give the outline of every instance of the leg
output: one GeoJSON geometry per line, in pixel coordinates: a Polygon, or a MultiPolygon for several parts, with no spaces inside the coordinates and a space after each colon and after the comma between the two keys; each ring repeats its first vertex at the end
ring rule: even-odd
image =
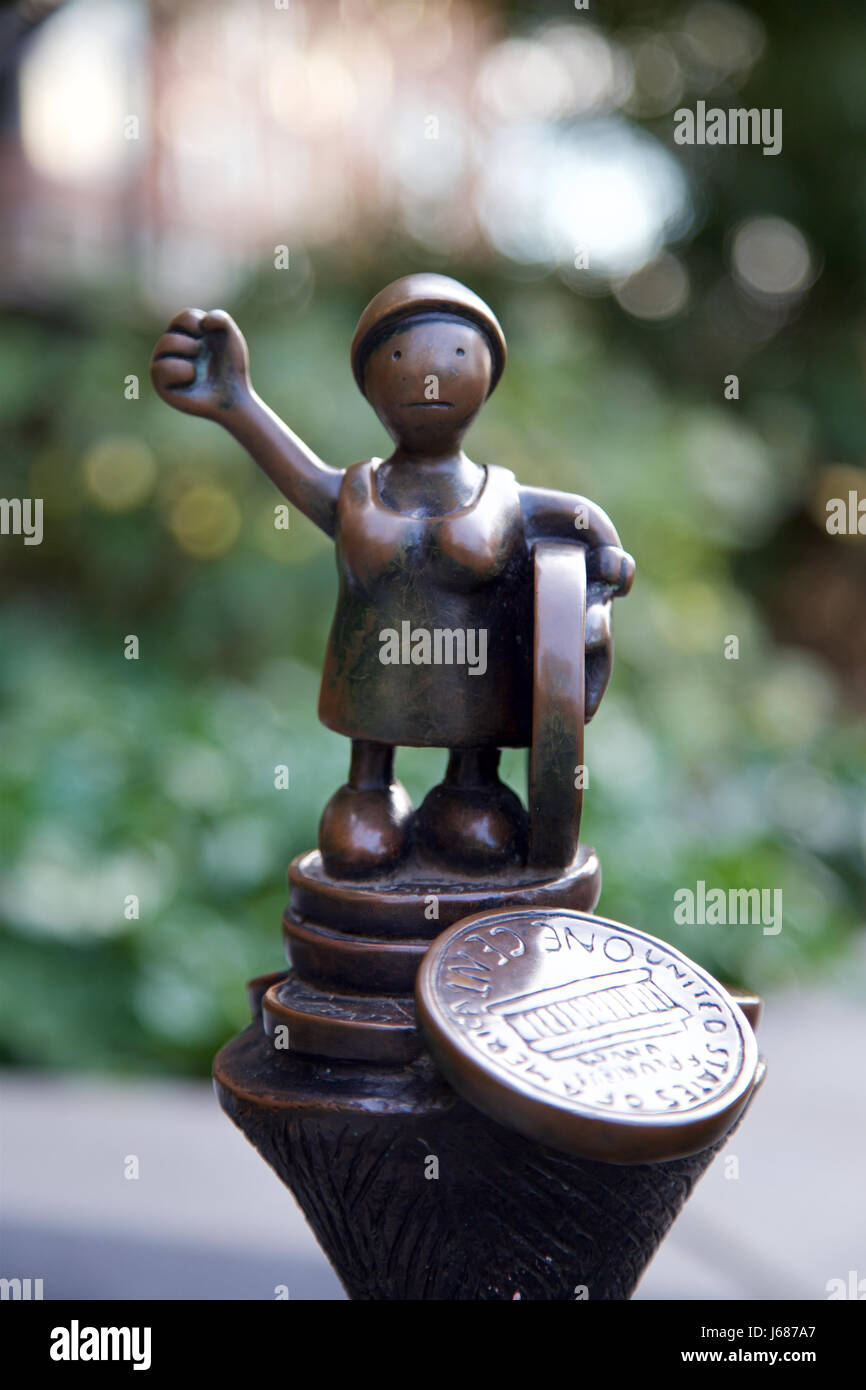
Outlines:
{"type": "Polygon", "coordinates": [[[358,791],[387,789],[393,782],[394,746],[363,740],[352,740],[352,747],[348,786],[358,791]]]}
{"type": "Polygon", "coordinates": [[[319,826],[319,846],[326,872],[334,878],[369,878],[386,873],[402,859],[407,847],[408,831],[413,808],[405,789],[393,776],[394,746],[363,740],[352,740],[352,753],[348,782],[335,793],[325,808],[319,826]]]}
{"type": "Polygon", "coordinates": [[[415,840],[420,855],[454,871],[482,873],[525,862],[528,832],[528,817],[519,799],[498,777],[500,750],[493,748],[451,749],[445,779],[427,795],[416,817],[415,840]]]}

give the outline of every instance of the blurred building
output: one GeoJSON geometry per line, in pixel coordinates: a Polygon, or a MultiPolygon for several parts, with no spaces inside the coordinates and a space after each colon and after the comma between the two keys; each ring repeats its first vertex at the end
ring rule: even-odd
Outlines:
{"type": "MultiPolygon", "coordinates": [[[[470,0],[303,0],[251,7],[240,0],[181,5],[133,0],[69,0],[61,6],[18,6],[17,61],[8,68],[0,176],[7,195],[2,232],[2,277],[37,296],[73,278],[134,271],[152,297],[168,304],[195,282],[203,299],[226,293],[252,263],[334,244],[363,260],[382,238],[401,237],[438,255],[505,255],[518,266],[559,269],[586,288],[623,280],[689,229],[692,211],[685,174],[663,142],[640,127],[638,117],[662,114],[676,103],[700,51],[685,21],[679,57],[670,41],[641,30],[615,42],[585,16],[534,23],[525,35],[510,36],[502,8],[470,0]],[[43,19],[28,35],[23,18],[43,19]]],[[[684,302],[684,275],[668,264],[656,294],[671,313],[684,302]]],[[[745,72],[760,50],[760,27],[754,24],[730,59],[745,72]]]]}

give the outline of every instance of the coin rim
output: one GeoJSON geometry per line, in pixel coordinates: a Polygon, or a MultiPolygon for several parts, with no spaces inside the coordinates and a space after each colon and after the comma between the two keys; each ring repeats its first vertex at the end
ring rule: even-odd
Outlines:
{"type": "Polygon", "coordinates": [[[476,913],[454,924],[433,941],[420,966],[415,989],[418,1024],[437,1064],[458,1094],[499,1123],[574,1156],[624,1164],[665,1161],[685,1157],[709,1147],[730,1131],[748,1102],[755,1085],[759,1062],[756,1038],[746,1016],[722,985],[675,946],[627,924],[570,909],[520,909],[476,913]],[[538,920],[544,917],[573,919],[592,923],[636,937],[673,955],[723,996],[742,1032],[743,1060],[740,1075],[722,1096],[680,1116],[664,1114],[648,1120],[633,1116],[603,1116],[563,1105],[536,1089],[528,1093],[497,1070],[485,1065],[485,1059],[470,1046],[460,1045],[466,1034],[451,1035],[440,1018],[436,1002],[435,973],[442,957],[456,936],[481,922],[490,924],[522,918],[538,920]]]}

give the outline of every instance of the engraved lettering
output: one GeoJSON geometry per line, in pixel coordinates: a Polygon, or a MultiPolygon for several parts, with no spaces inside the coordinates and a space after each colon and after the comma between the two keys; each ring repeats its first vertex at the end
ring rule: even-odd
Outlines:
{"type": "Polygon", "coordinates": [[[582,940],[570,925],[566,925],[564,932],[565,941],[570,950],[573,943],[583,948],[587,953],[591,953],[594,949],[595,937],[594,933],[590,936],[589,941],[582,940]]]}
{"type": "Polygon", "coordinates": [[[522,956],[525,952],[526,948],[523,939],[514,931],[506,927],[498,926],[490,929],[490,937],[496,937],[501,935],[512,937],[517,944],[513,949],[509,950],[506,948],[508,955],[515,958],[522,956]]]}
{"type": "MultiPolygon", "coordinates": [[[[492,946],[484,940],[483,936],[479,933],[475,933],[465,938],[467,942],[471,941],[478,942],[481,946],[483,951],[489,953],[494,953],[500,958],[494,963],[501,966],[508,963],[508,958],[498,947],[492,946]]],[[[487,969],[486,963],[478,963],[484,964],[487,969]]]]}
{"type": "Polygon", "coordinates": [[[622,937],[612,936],[604,943],[603,950],[608,959],[620,963],[627,961],[634,955],[634,949],[631,943],[622,937]]]}

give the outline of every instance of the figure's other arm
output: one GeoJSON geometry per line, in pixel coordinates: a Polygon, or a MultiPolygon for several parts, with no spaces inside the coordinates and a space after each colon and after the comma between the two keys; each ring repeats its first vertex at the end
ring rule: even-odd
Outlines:
{"type": "Polygon", "coordinates": [[[586,547],[587,579],[585,698],[585,717],[587,723],[597,710],[610,679],[613,665],[613,639],[611,627],[612,599],[630,592],[635,568],[633,558],[621,548],[619,537],[606,513],[594,503],[582,497],[549,489],[521,487],[520,493],[527,538],[530,546],[543,539],[575,541],[586,547]]]}
{"type": "Polygon", "coordinates": [[[624,596],[631,588],[635,568],[633,558],[622,549],[618,534],[605,512],[587,498],[551,489],[520,486],[520,496],[527,536],[530,546],[540,539],[558,539],[576,541],[587,547],[588,578],[597,580],[612,588],[612,596],[624,596]]]}
{"type": "Polygon", "coordinates": [[[218,422],[234,436],[292,504],[329,535],[335,535],[336,505],[344,471],[327,466],[292,432],[258,396],[250,383],[248,347],[237,325],[226,312],[186,309],[177,315],[155,346],[151,364],[151,378],[158,395],[174,408],[218,422]]]}

